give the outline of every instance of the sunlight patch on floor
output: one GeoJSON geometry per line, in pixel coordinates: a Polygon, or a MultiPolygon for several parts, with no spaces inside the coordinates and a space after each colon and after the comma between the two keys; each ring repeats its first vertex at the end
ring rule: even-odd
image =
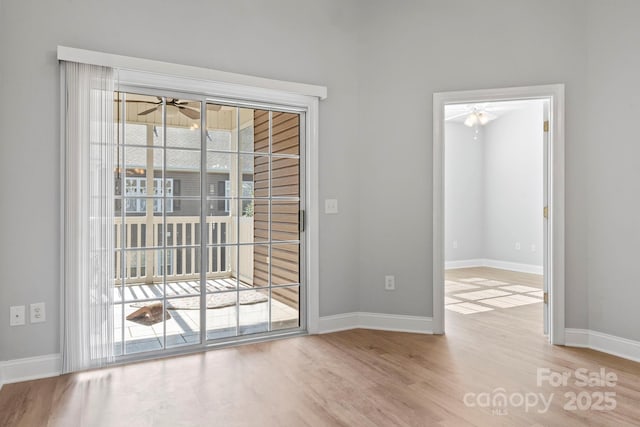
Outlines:
{"type": "Polygon", "coordinates": [[[472,303],[465,302],[465,303],[456,304],[448,305],[445,308],[449,310],[457,312],[463,314],[472,314],[482,312],[491,311],[494,309],[492,308],[472,303]]]}
{"type": "Polygon", "coordinates": [[[445,280],[445,309],[466,315],[516,307],[525,305],[542,303],[543,292],[540,288],[481,277],[473,277],[453,280],[445,280]]]}

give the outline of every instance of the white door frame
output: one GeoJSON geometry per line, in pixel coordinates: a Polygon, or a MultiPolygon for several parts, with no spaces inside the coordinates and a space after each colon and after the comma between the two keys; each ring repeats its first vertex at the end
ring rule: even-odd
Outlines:
{"type": "Polygon", "coordinates": [[[548,253],[546,257],[549,288],[549,341],[553,344],[563,345],[565,341],[564,330],[565,326],[564,247],[565,218],[564,209],[564,137],[565,133],[564,106],[564,84],[549,85],[434,93],[433,98],[433,333],[438,334],[445,334],[444,315],[444,145],[444,110],[446,104],[456,104],[528,99],[550,99],[550,113],[548,166],[548,208],[547,231],[548,253]]]}

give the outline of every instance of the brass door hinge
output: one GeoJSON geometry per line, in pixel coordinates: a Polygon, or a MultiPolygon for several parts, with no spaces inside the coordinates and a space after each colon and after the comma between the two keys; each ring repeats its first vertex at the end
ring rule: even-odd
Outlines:
{"type": "Polygon", "coordinates": [[[548,207],[545,206],[543,209],[543,216],[546,220],[548,217],[548,207]]]}
{"type": "Polygon", "coordinates": [[[543,128],[544,132],[549,132],[549,122],[547,119],[543,124],[543,128]]]}
{"type": "Polygon", "coordinates": [[[548,304],[548,294],[549,293],[545,292],[543,294],[543,300],[544,304],[548,304]]]}

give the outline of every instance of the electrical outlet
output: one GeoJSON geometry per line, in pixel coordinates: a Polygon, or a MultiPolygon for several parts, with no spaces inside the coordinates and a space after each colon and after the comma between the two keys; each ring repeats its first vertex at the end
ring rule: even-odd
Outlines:
{"type": "Polygon", "coordinates": [[[40,323],[46,321],[45,304],[44,302],[40,303],[35,303],[30,305],[30,323],[40,323]]]}
{"type": "Polygon", "coordinates": [[[24,305],[20,306],[10,306],[10,326],[16,326],[25,325],[25,306],[24,305]]]}
{"type": "Polygon", "coordinates": [[[519,250],[521,249],[521,245],[520,242],[516,242],[515,245],[515,250],[519,250]]]}
{"type": "Polygon", "coordinates": [[[535,244],[531,244],[531,252],[536,252],[536,246],[535,244]]]}
{"type": "Polygon", "coordinates": [[[390,291],[392,291],[396,289],[395,278],[393,275],[389,275],[385,276],[385,290],[390,291]]]}
{"type": "Polygon", "coordinates": [[[453,242],[453,248],[456,249],[458,248],[458,242],[459,241],[455,240],[453,242]]]}

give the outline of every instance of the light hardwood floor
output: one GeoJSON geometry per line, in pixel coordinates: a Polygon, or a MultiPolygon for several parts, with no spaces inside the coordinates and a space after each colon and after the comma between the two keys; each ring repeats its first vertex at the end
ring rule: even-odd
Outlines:
{"type": "Polygon", "coordinates": [[[582,426],[640,426],[640,364],[590,350],[550,346],[542,335],[540,304],[533,304],[501,310],[465,315],[446,310],[447,336],[436,336],[380,331],[358,330],[288,339],[216,350],[205,353],[135,364],[35,381],[5,385],[0,392],[0,426],[283,426],[405,426],[582,426]],[[567,386],[553,387],[547,383],[536,386],[537,368],[547,368],[554,372],[573,372],[577,367],[597,372],[602,368],[618,375],[615,387],[577,387],[571,377],[567,386]],[[492,393],[499,387],[519,404],[516,394],[537,393],[547,399],[553,394],[549,411],[542,413],[542,403],[528,411],[521,407],[468,407],[463,401],[477,402],[470,393],[492,393]],[[615,392],[616,409],[611,411],[565,410],[566,392],[585,393],[594,396],[604,391],[615,392]]]}
{"type": "Polygon", "coordinates": [[[477,317],[482,313],[488,314],[492,311],[506,311],[508,315],[514,310],[526,305],[532,305],[528,310],[521,309],[522,313],[532,314],[531,322],[527,322],[527,326],[533,332],[542,333],[543,321],[543,276],[534,274],[514,272],[484,267],[469,268],[448,270],[445,273],[445,306],[448,311],[465,314],[472,314],[477,317]]]}

